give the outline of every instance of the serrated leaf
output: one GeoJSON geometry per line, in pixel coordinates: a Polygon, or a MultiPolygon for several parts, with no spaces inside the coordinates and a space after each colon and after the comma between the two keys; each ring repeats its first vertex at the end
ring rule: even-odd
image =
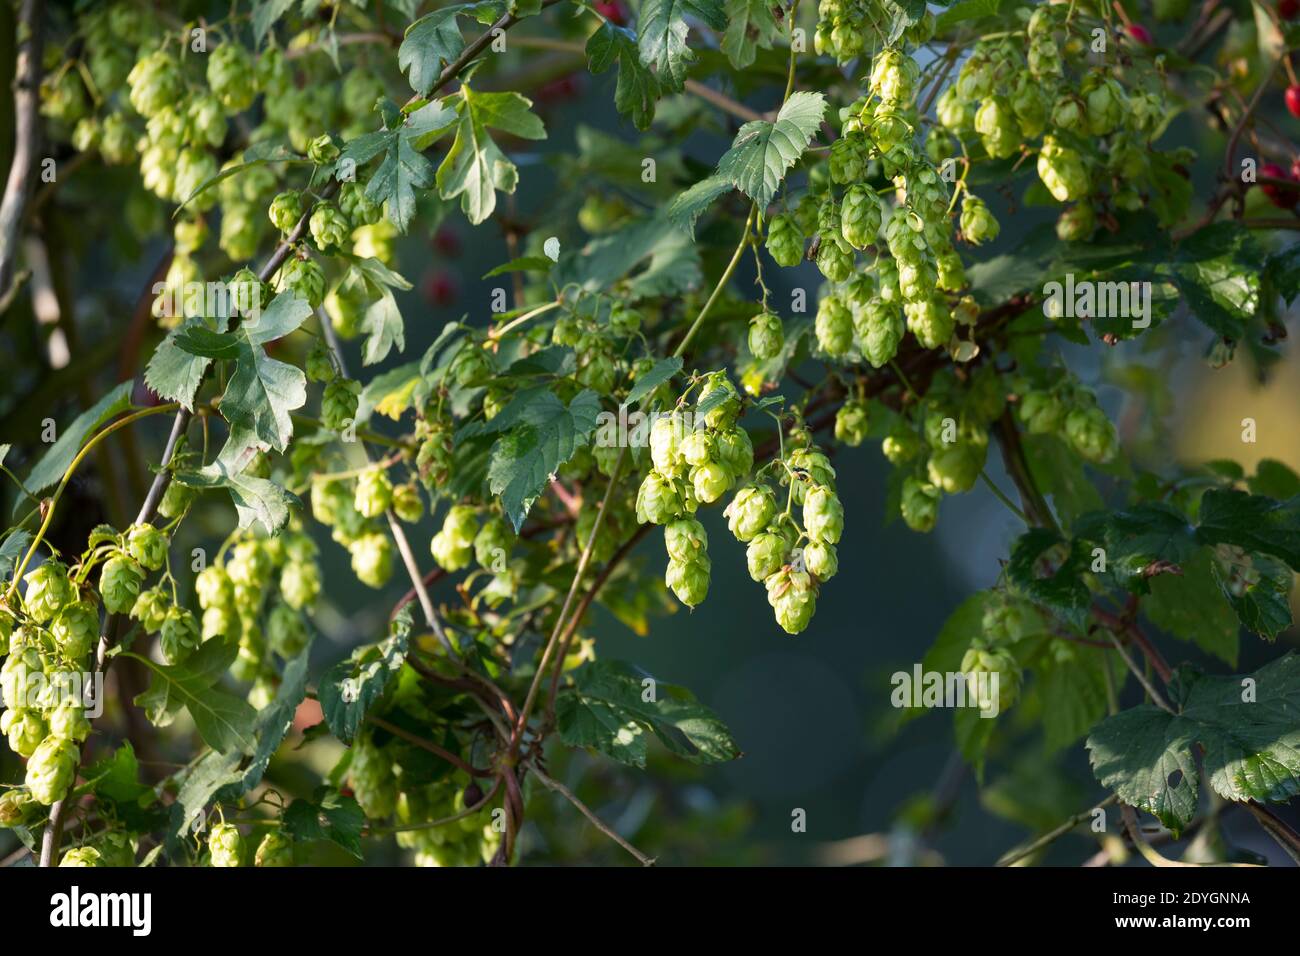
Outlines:
{"type": "Polygon", "coordinates": [[[1182,575],[1161,575],[1151,581],[1151,592],[1141,605],[1148,618],[1159,627],[1179,639],[1190,640],[1204,651],[1213,654],[1232,666],[1236,666],[1239,648],[1239,624],[1231,606],[1220,592],[1209,549],[1201,548],[1198,553],[1182,562],[1182,575]]]}
{"type": "Polygon", "coordinates": [[[699,763],[717,763],[740,757],[740,751],[726,726],[686,689],[655,681],[652,688],[627,665],[621,662],[600,660],[588,664],[576,675],[575,686],[562,692],[556,700],[556,719],[561,738],[568,746],[592,748],[624,764],[644,768],[649,735],[653,734],[673,753],[699,763]]]}
{"type": "Polygon", "coordinates": [[[361,834],[366,824],[366,817],[354,797],[340,795],[337,791],[320,788],[311,801],[300,799],[294,800],[283,815],[284,828],[298,841],[327,840],[341,847],[358,859],[362,858],[361,834]]]}
{"type": "Polygon", "coordinates": [[[408,75],[409,82],[415,92],[423,95],[428,93],[441,74],[443,64],[452,62],[464,50],[465,42],[456,18],[468,12],[466,4],[454,4],[434,11],[414,22],[406,30],[398,51],[399,69],[408,75]]]}
{"type": "Polygon", "coordinates": [[[324,717],[332,733],[345,744],[351,744],[362,724],[369,708],[385,691],[404,663],[412,626],[411,611],[409,605],[402,609],[390,624],[388,637],[377,643],[356,649],[350,656],[331,667],[322,678],[318,687],[318,696],[324,717]]]}
{"type": "Polygon", "coordinates": [[[823,93],[799,92],[792,95],[782,107],[774,122],[759,120],[748,122],[741,127],[731,147],[718,163],[717,172],[756,202],[761,209],[769,205],[786,173],[798,160],[811,141],[821,122],[826,106],[823,93]]]}
{"type": "Polygon", "coordinates": [[[516,258],[495,267],[481,277],[485,279],[504,274],[522,271],[535,272],[548,272],[553,264],[551,260],[542,256],[525,256],[516,258]]]}
{"type": "Polygon", "coordinates": [[[294,4],[296,0],[259,0],[253,12],[252,22],[254,35],[259,46],[275,24],[294,4]]]}
{"type": "Polygon", "coordinates": [[[780,34],[774,14],[772,0],[726,0],[726,15],[728,23],[721,42],[721,48],[736,69],[744,70],[754,62],[757,48],[770,49],[780,34]]]}
{"type": "Polygon", "coordinates": [[[1300,570],[1300,497],[1281,502],[1261,495],[1251,495],[1235,490],[1214,488],[1205,492],[1201,499],[1197,538],[1208,544],[1227,543],[1280,558],[1294,570],[1300,570]]]}
{"type": "Polygon", "coordinates": [[[372,413],[377,413],[397,421],[406,410],[412,407],[414,394],[422,381],[419,361],[407,363],[375,377],[364,388],[359,400],[356,419],[358,423],[367,421],[372,413]]]}
{"type": "Polygon", "coordinates": [[[631,32],[606,20],[588,39],[586,49],[589,71],[594,74],[604,73],[614,63],[618,63],[618,74],[615,90],[615,107],[621,113],[630,116],[637,129],[647,130],[653,121],[657,102],[660,95],[660,85],[654,74],[642,63],[636,40],[631,32]]]}
{"type": "MultiPolygon", "coordinates": [[[[1052,640],[1042,656],[1038,671],[1045,742],[1048,750],[1056,750],[1071,744],[1086,734],[1107,714],[1107,695],[1105,669],[1110,665],[1113,654],[1105,649],[1059,640],[1052,640]]],[[[1117,688],[1123,685],[1123,673],[1116,674],[1112,666],[1112,678],[1117,688]]]]}
{"type": "Polygon", "coordinates": [[[567,406],[550,390],[544,389],[520,416],[519,425],[495,443],[488,471],[490,492],[499,496],[507,515],[518,532],[531,506],[557,469],[571,458],[578,448],[587,443],[601,409],[599,396],[590,389],[583,389],[567,406]]]}
{"type": "Polygon", "coordinates": [[[236,657],[238,648],[234,642],[212,639],[201,644],[183,663],[165,665],[129,651],[124,654],[140,662],[152,672],[153,678],[149,688],[135,698],[134,703],[144,708],[150,721],[159,727],[169,725],[182,707],[188,710],[200,735],[208,746],[221,753],[250,752],[255,748],[254,727],[256,712],[247,702],[214,686],[236,657]]]}
{"type": "Polygon", "coordinates": [[[668,381],[682,370],[683,364],[681,357],[674,356],[657,360],[654,365],[638,378],[623,403],[629,406],[638,401],[663,383],[668,381]]]}
{"type": "Polygon", "coordinates": [[[1214,223],[1199,230],[1179,244],[1177,257],[1171,268],[1172,278],[1193,314],[1216,333],[1236,341],[1243,339],[1247,323],[1254,317],[1260,301],[1260,265],[1263,255],[1250,231],[1237,221],[1214,223]]]}
{"type": "Polygon", "coordinates": [[[170,820],[169,845],[176,847],[183,836],[192,832],[202,836],[201,828],[207,828],[203,811],[221,789],[238,783],[241,777],[238,768],[241,761],[241,754],[234,752],[225,754],[215,751],[210,751],[203,755],[185,776],[171,809],[170,820]]]}
{"type": "Polygon", "coordinates": [[[697,59],[687,46],[689,27],[686,17],[694,17],[715,30],[722,30],[728,22],[720,0],[646,0],[641,7],[638,22],[638,47],[641,63],[655,68],[659,84],[671,92],[680,92],[684,86],[689,66],[697,59]]]}
{"type": "Polygon", "coordinates": [[[17,562],[29,547],[32,539],[31,533],[22,529],[11,531],[0,546],[0,580],[7,579],[12,572],[17,562]]]}
{"type": "MultiPolygon", "coordinates": [[[[37,495],[60,480],[88,438],[111,419],[132,407],[131,400],[134,382],[126,381],[117,385],[57,434],[57,439],[31,470],[23,483],[30,494],[37,495]]],[[[14,510],[15,514],[26,503],[26,498],[18,497],[14,510]]]]}
{"type": "Polygon", "coordinates": [[[1174,571],[1198,549],[1192,528],[1184,515],[1171,506],[1157,502],[1139,503],[1126,510],[1098,513],[1083,516],[1076,526],[1076,534],[1104,545],[1107,569],[1119,585],[1135,593],[1144,594],[1150,590],[1151,575],[1168,566],[1174,571]]]}
{"type": "Polygon", "coordinates": [[[1147,703],[1105,719],[1093,732],[1086,743],[1097,779],[1128,804],[1151,813],[1174,832],[1180,832],[1192,821],[1198,801],[1198,776],[1194,753],[1200,746],[1205,771],[1215,792],[1228,801],[1282,802],[1300,794],[1300,657],[1291,653],[1244,677],[1199,676],[1190,684],[1181,712],[1174,715],[1147,703]]]}
{"type": "Polygon", "coordinates": [[[246,793],[260,784],[267,767],[291,728],[297,708],[305,698],[310,644],[286,664],[274,700],[258,713],[255,730],[256,742],[250,763],[243,769],[238,786],[239,793],[246,793]]]}
{"type": "Polygon", "coordinates": [[[516,93],[482,93],[463,85],[459,97],[455,139],[435,176],[440,196],[444,199],[460,197],[462,210],[472,224],[478,225],[491,215],[496,205],[496,191],[513,194],[518,178],[517,168],[494,142],[488,132],[491,127],[528,139],[543,139],[545,131],[540,119],[530,112],[531,101],[516,93]]]}
{"type": "Polygon", "coordinates": [[[269,534],[275,534],[288,523],[291,506],[300,504],[297,497],[273,481],[239,471],[220,459],[197,471],[179,471],[173,476],[175,480],[188,487],[204,489],[227,489],[236,508],[240,528],[248,528],[254,520],[260,522],[269,534]]]}
{"type": "Polygon", "coordinates": [[[676,196],[668,207],[667,215],[674,224],[693,238],[696,221],[712,204],[721,195],[736,187],[729,179],[719,174],[715,174],[700,181],[676,196]]]}
{"type": "Polygon", "coordinates": [[[1013,545],[1006,569],[1007,580],[1013,591],[1051,611],[1077,627],[1083,626],[1091,602],[1088,588],[1081,577],[1088,567],[1088,552],[1081,541],[1067,542],[1051,530],[1036,528],[1024,533],[1013,545]]]}
{"type": "MultiPolygon", "coordinates": [[[[209,328],[201,318],[189,318],[179,327],[170,331],[165,339],[157,347],[145,370],[145,384],[162,398],[177,402],[190,411],[194,410],[194,399],[211,362],[211,357],[199,354],[181,347],[179,340],[199,328],[209,328]]],[[[228,324],[226,317],[217,317],[213,332],[224,333],[228,324]]]]}
{"type": "Polygon", "coordinates": [[[1252,570],[1259,578],[1252,583],[1229,581],[1216,563],[1214,567],[1214,578],[1228,603],[1235,612],[1241,625],[1270,641],[1291,625],[1292,621],[1289,599],[1293,584],[1293,574],[1281,561],[1257,554],[1252,556],[1252,570]]]}
{"type": "Polygon", "coordinates": [[[281,163],[305,165],[310,164],[311,160],[297,153],[289,146],[282,142],[269,141],[254,144],[244,151],[238,163],[223,167],[220,171],[199,184],[176,208],[173,213],[173,219],[198,197],[223,181],[248,170],[272,163],[281,163]]]}

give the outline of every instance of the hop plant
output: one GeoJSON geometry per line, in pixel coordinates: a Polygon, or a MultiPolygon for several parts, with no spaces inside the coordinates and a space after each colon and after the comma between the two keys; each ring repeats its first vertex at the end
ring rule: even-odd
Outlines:
{"type": "Polygon", "coordinates": [[[100,596],[105,609],[111,614],[126,614],[131,610],[140,592],[145,576],[145,569],[130,556],[119,552],[108,559],[102,567],[100,581],[100,596]]]}
{"type": "Polygon", "coordinates": [[[293,867],[294,853],[294,842],[291,836],[280,829],[270,831],[263,837],[256,850],[254,859],[256,867],[293,867]]]}
{"type": "Polygon", "coordinates": [[[98,635],[99,615],[94,605],[87,601],[79,601],[63,606],[51,625],[51,632],[66,660],[77,662],[83,660],[89,652],[98,635]]]}
{"type": "Polygon", "coordinates": [[[208,847],[212,867],[238,867],[242,865],[243,847],[243,839],[237,827],[233,824],[222,822],[213,826],[208,839],[208,847]]]}
{"type": "Polygon", "coordinates": [[[320,249],[325,250],[343,247],[349,239],[351,228],[346,218],[334,203],[325,202],[316,204],[309,221],[309,228],[313,239],[320,249]]]}
{"type": "Polygon", "coordinates": [[[280,275],[281,287],[290,290],[304,300],[314,309],[321,305],[325,296],[326,284],[324,273],[316,262],[309,258],[291,257],[281,270],[280,275]]]}
{"type": "Polygon", "coordinates": [[[130,610],[130,617],[140,622],[146,633],[157,633],[163,625],[171,606],[171,600],[165,591],[159,586],[141,591],[130,610]]]}
{"type": "Polygon", "coordinates": [[[219,45],[210,55],[207,67],[207,79],[210,89],[230,114],[243,112],[251,105],[256,94],[255,75],[250,56],[242,46],[234,42],[226,42],[219,45]]]}
{"type": "Polygon", "coordinates": [[[73,784],[79,759],[79,751],[75,741],[63,737],[49,736],[31,753],[27,763],[24,785],[39,804],[49,806],[64,798],[73,784]]]}
{"type": "Polygon", "coordinates": [[[913,476],[904,479],[901,492],[900,509],[904,521],[911,530],[924,533],[932,530],[937,521],[939,500],[941,493],[934,485],[913,476]]]}
{"type": "Polygon", "coordinates": [[[199,624],[191,612],[185,609],[173,606],[167,612],[159,633],[160,647],[164,659],[171,664],[181,663],[202,642],[199,624]]]}
{"type": "Polygon", "coordinates": [[[851,447],[858,447],[866,437],[869,426],[869,414],[867,404],[860,400],[849,400],[836,413],[834,433],[837,440],[851,447]]]}
{"type": "Polygon", "coordinates": [[[803,519],[805,528],[810,539],[830,544],[838,543],[843,527],[843,508],[833,489],[820,485],[811,489],[806,495],[803,505],[803,519]]]}
{"type": "Polygon", "coordinates": [[[353,571],[361,582],[373,588],[382,588],[392,576],[392,544],[385,534],[377,532],[368,532],[359,536],[348,545],[353,571]]]}
{"type": "Polygon", "coordinates": [[[126,551],[145,569],[153,571],[160,570],[166,561],[168,542],[166,535],[154,526],[147,524],[136,524],[128,528],[125,537],[126,551]]]}
{"type": "Polygon", "coordinates": [[[779,317],[769,312],[763,312],[750,319],[748,338],[748,346],[752,354],[761,361],[773,358],[780,354],[784,344],[784,332],[782,323],[779,317]]]}
{"type": "Polygon", "coordinates": [[[775,496],[770,488],[764,485],[753,485],[740,489],[724,511],[728,521],[729,530],[738,541],[746,542],[750,541],[767,527],[775,514],[776,508],[775,496]]]}
{"type": "Polygon", "coordinates": [[[839,298],[833,295],[827,295],[820,300],[814,326],[818,345],[826,354],[835,357],[846,355],[853,343],[853,326],[851,313],[839,298]]]}
{"type": "Polygon", "coordinates": [[[360,384],[354,380],[340,377],[331,381],[326,385],[322,396],[321,411],[322,422],[326,428],[335,431],[341,431],[354,421],[357,411],[360,392],[360,384]]]}
{"type": "Polygon", "coordinates": [[[161,50],[157,50],[140,59],[130,71],[126,79],[130,89],[129,97],[132,107],[145,118],[153,117],[176,102],[183,85],[183,78],[173,56],[161,50]]]}
{"type": "Polygon", "coordinates": [[[50,559],[25,576],[26,590],[24,597],[24,605],[27,612],[36,623],[43,624],[54,618],[64,606],[70,604],[76,597],[75,588],[69,579],[66,567],[58,561],[50,559]]]}
{"type": "Polygon", "coordinates": [[[357,478],[354,505],[357,511],[366,518],[374,518],[382,516],[391,506],[393,498],[393,489],[385,470],[379,466],[373,466],[363,471],[357,478]]]}
{"type": "Polygon", "coordinates": [[[810,622],[815,611],[816,594],[810,574],[785,567],[767,577],[765,582],[769,603],[773,609],[777,623],[788,633],[794,635],[802,632],[810,622]]]}
{"type": "Polygon", "coordinates": [[[765,243],[767,251],[778,264],[784,267],[793,267],[803,261],[805,237],[791,216],[779,215],[773,218],[769,224],[765,243]]]}

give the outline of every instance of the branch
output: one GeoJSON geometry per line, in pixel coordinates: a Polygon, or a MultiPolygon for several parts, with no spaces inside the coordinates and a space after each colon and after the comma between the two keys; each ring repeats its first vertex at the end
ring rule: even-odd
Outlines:
{"type": "Polygon", "coordinates": [[[644,866],[654,866],[656,861],[638,850],[605,823],[592,811],[568,788],[542,771],[536,762],[530,762],[528,767],[546,787],[562,795],[571,803],[601,831],[638,860],[644,866]]]}
{"type": "Polygon", "coordinates": [[[366,715],[366,721],[373,724],[406,741],[437,756],[471,776],[484,777],[494,776],[494,771],[475,767],[453,753],[438,745],[376,715],[366,715]]]}
{"type": "Polygon", "coordinates": [[[1072,830],[1079,824],[1093,815],[1096,810],[1104,808],[1116,802],[1118,798],[1112,794],[1094,806],[1073,816],[1057,827],[1025,846],[1012,849],[997,860],[996,866],[1003,867],[1010,866],[1052,843],[1072,830]]]}
{"type": "Polygon", "coordinates": [[[14,98],[15,132],[13,157],[3,198],[0,202],[0,300],[7,299],[13,281],[21,228],[32,186],[32,169],[39,147],[40,132],[39,117],[39,102],[44,44],[43,0],[23,0],[19,15],[17,35],[20,41],[15,65],[14,98]]]}

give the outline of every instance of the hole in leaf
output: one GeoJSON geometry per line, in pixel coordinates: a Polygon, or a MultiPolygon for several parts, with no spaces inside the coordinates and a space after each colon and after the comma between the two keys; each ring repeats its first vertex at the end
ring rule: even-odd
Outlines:
{"type": "Polygon", "coordinates": [[[1169,789],[1176,789],[1181,783],[1183,779],[1183,772],[1180,770],[1176,770],[1171,773],[1167,779],[1167,785],[1169,789]]]}

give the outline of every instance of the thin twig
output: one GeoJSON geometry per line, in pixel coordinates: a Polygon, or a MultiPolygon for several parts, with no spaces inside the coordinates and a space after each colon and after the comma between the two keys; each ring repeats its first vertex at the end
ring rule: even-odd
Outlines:
{"type": "Polygon", "coordinates": [[[40,130],[39,114],[41,77],[44,46],[44,0],[23,0],[19,14],[17,37],[19,41],[15,67],[14,96],[15,131],[13,156],[3,199],[0,203],[0,300],[7,300],[14,277],[21,228],[33,182],[32,168],[39,150],[40,130]]]}
{"type": "Polygon", "coordinates": [[[574,793],[561,783],[548,775],[534,762],[528,763],[528,767],[546,787],[562,795],[571,803],[601,831],[638,860],[644,866],[655,866],[655,860],[637,849],[604,822],[579,799],[574,793]]]}

